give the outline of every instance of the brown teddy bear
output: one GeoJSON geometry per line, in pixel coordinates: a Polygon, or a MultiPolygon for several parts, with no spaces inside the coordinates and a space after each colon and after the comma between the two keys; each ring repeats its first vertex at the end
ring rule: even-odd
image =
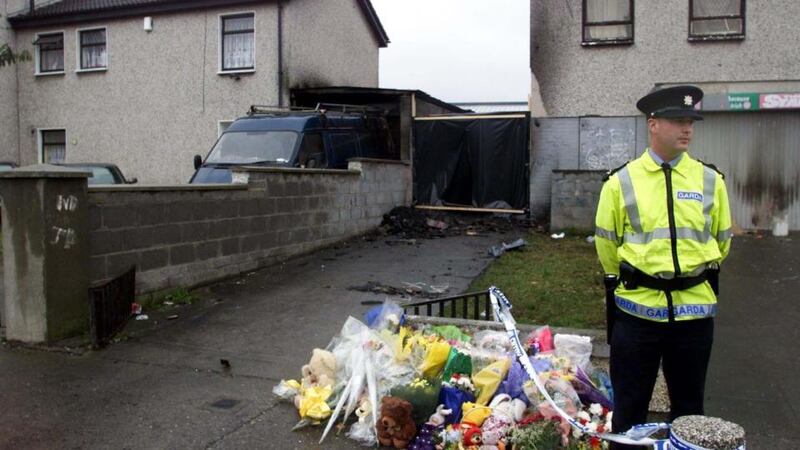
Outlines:
{"type": "Polygon", "coordinates": [[[386,446],[392,446],[398,449],[406,449],[410,441],[416,434],[416,427],[412,415],[412,405],[407,401],[397,397],[387,396],[381,400],[381,416],[377,426],[378,438],[381,445],[386,446]]]}

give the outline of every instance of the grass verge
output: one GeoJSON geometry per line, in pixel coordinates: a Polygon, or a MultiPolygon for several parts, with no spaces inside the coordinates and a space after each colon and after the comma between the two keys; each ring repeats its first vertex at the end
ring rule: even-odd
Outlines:
{"type": "Polygon", "coordinates": [[[468,292],[484,290],[493,284],[501,289],[512,302],[514,317],[519,323],[531,323],[580,328],[601,328],[605,326],[604,295],[602,280],[602,268],[597,258],[594,245],[586,242],[585,236],[567,236],[562,239],[552,239],[549,235],[533,232],[527,236],[528,245],[520,250],[507,252],[491,264],[470,286],[468,292]]]}

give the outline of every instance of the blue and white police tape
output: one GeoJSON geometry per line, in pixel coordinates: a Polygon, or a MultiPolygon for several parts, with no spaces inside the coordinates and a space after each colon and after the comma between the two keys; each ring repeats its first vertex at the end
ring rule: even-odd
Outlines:
{"type": "Polygon", "coordinates": [[[596,433],[573,418],[555,403],[545,388],[538,374],[532,365],[520,341],[516,324],[511,312],[512,305],[503,293],[493,285],[489,290],[489,294],[494,313],[495,320],[504,324],[507,335],[513,346],[517,358],[533,381],[539,392],[550,404],[555,411],[565,420],[583,433],[605,440],[623,444],[654,447],[661,442],[649,437],[659,430],[669,429],[669,424],[660,423],[637,425],[624,434],[606,433],[596,433]]]}

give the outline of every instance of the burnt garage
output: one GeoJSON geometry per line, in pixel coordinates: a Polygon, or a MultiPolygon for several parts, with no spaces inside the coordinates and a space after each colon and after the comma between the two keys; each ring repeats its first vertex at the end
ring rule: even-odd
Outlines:
{"type": "Polygon", "coordinates": [[[800,230],[800,203],[797,198],[800,193],[800,108],[800,94],[784,93],[733,93],[725,95],[718,105],[711,103],[717,100],[712,93],[703,105],[705,120],[696,124],[692,150],[693,155],[705,161],[713,162],[725,175],[734,223],[744,229],[800,230]]]}
{"type": "Polygon", "coordinates": [[[468,112],[457,106],[438,99],[420,90],[389,89],[339,86],[332,87],[296,88],[291,90],[291,101],[293,106],[308,107],[316,107],[319,103],[354,105],[361,105],[379,108],[385,111],[396,151],[396,158],[404,160],[411,160],[414,118],[443,114],[462,113],[468,112]]]}

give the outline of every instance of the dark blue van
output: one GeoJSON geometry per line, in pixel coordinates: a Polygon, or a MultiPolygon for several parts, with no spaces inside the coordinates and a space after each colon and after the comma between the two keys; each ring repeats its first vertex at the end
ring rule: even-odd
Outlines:
{"type": "Polygon", "coordinates": [[[394,150],[385,114],[364,108],[336,106],[341,110],[333,110],[334,106],[325,107],[321,105],[312,110],[280,109],[252,106],[247,116],[236,119],[219,138],[204,160],[199,155],[195,156],[194,164],[196,171],[189,183],[230,183],[232,179],[231,167],[246,165],[307,168],[347,169],[347,159],[358,157],[385,159],[400,159],[394,150]]]}

